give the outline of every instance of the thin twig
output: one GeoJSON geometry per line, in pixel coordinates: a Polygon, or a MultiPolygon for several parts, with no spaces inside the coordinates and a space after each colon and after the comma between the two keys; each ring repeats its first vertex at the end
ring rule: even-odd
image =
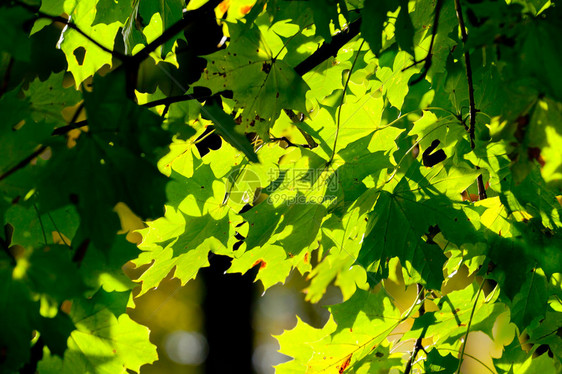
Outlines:
{"type": "Polygon", "coordinates": [[[298,147],[310,149],[311,147],[310,145],[306,144],[296,144],[290,141],[287,137],[283,136],[281,137],[271,137],[270,136],[269,141],[274,142],[279,142],[283,141],[287,143],[287,147],[298,147]]]}
{"type": "Polygon", "coordinates": [[[286,109],[284,109],[284,111],[287,115],[293,122],[293,123],[301,133],[307,142],[310,149],[317,147],[318,145],[312,137],[312,136],[305,131],[300,127],[301,126],[296,125],[303,122],[305,117],[302,113],[299,115],[295,114],[292,110],[286,109]]]}
{"type": "Polygon", "coordinates": [[[335,57],[341,48],[359,34],[361,23],[361,18],[349,23],[349,26],[336,35],[332,37],[332,41],[329,43],[325,43],[311,55],[297,65],[294,69],[298,75],[303,76],[330,57],[335,57]]]}
{"type": "Polygon", "coordinates": [[[207,138],[208,137],[215,133],[216,129],[213,129],[206,134],[200,138],[193,142],[193,144],[197,144],[201,142],[207,138]]]}
{"type": "Polygon", "coordinates": [[[58,22],[63,24],[79,33],[86,38],[91,42],[104,51],[110,54],[120,60],[123,61],[127,60],[129,57],[117,51],[108,48],[103,45],[99,42],[94,39],[83,31],[75,24],[69,19],[59,16],[50,15],[45,13],[30,5],[20,2],[16,3],[22,7],[35,14],[40,18],[48,19],[54,22],[58,22]]]}
{"type": "Polygon", "coordinates": [[[17,164],[13,167],[4,173],[0,175],[0,181],[4,180],[5,179],[17,171],[23,168],[28,165],[31,161],[42,153],[47,149],[47,146],[43,145],[36,150],[31,154],[17,164]]]}
{"type": "Polygon", "coordinates": [[[173,38],[191,23],[195,19],[197,19],[208,13],[214,12],[214,10],[221,2],[221,0],[211,0],[202,6],[194,10],[186,12],[184,17],[176,22],[167,29],[157,38],[132,57],[131,63],[134,65],[138,65],[160,46],[164,44],[173,38]]]}
{"type": "Polygon", "coordinates": [[[467,326],[467,329],[464,338],[464,343],[463,343],[459,358],[459,362],[457,370],[457,374],[460,374],[460,372],[463,360],[468,337],[470,331],[471,325],[473,318],[478,302],[479,297],[482,291],[484,283],[485,283],[486,279],[484,278],[481,283],[477,292],[476,296],[471,312],[467,326]]]}
{"type": "MultiPolygon", "coordinates": [[[[459,24],[464,50],[464,54],[469,96],[469,133],[471,148],[475,149],[475,135],[476,115],[477,111],[475,103],[474,93],[474,89],[470,56],[470,54],[466,46],[468,36],[466,30],[460,0],[455,0],[455,8],[459,24]]],[[[479,201],[487,198],[482,175],[478,175],[477,182],[479,201]]],[[[476,169],[479,169],[478,165],[476,169]]]]}
{"type": "MultiPolygon", "coordinates": [[[[407,363],[404,374],[410,374],[417,355],[420,350],[424,350],[423,346],[421,342],[427,332],[428,326],[425,326],[420,335],[416,340],[414,346],[411,356],[407,363]]],[[[425,308],[424,304],[425,296],[420,298],[421,305],[419,309],[419,314],[418,318],[422,316],[425,312],[425,308]]],[[[423,292],[423,285],[417,284],[418,295],[421,295],[423,292]]]]}
{"type": "Polygon", "coordinates": [[[87,121],[84,121],[76,122],[81,112],[84,108],[84,102],[82,102],[76,110],[71,120],[68,125],[62,126],[55,129],[53,131],[50,135],[55,136],[64,135],[71,131],[71,130],[83,127],[87,125],[87,121]]]}
{"type": "Polygon", "coordinates": [[[345,84],[343,89],[342,96],[338,110],[337,117],[336,130],[332,152],[331,156],[327,163],[329,165],[333,160],[335,156],[336,152],[337,142],[339,135],[340,126],[341,112],[342,106],[343,106],[346,93],[353,70],[359,57],[361,50],[365,42],[364,38],[360,45],[347,77],[345,84]]]}
{"type": "MultiPolygon", "coordinates": [[[[47,149],[47,146],[41,145],[38,149],[3,174],[0,174],[0,181],[8,177],[17,171],[23,168],[28,165],[31,161],[42,153],[47,149]]],[[[58,128],[53,131],[51,135],[62,135],[67,133],[74,128],[83,127],[81,126],[75,126],[75,123],[81,111],[84,107],[84,103],[82,102],[77,109],[74,114],[69,124],[65,126],[58,128]]]]}
{"type": "Polygon", "coordinates": [[[61,240],[64,244],[65,245],[71,249],[72,249],[71,245],[68,243],[66,241],[61,231],[60,231],[50,213],[51,212],[47,212],[47,215],[55,229],[59,235],[61,240]]]}
{"type": "Polygon", "coordinates": [[[142,106],[149,108],[161,105],[167,105],[179,102],[194,100],[206,99],[212,96],[204,96],[200,94],[184,94],[186,95],[172,96],[161,99],[148,102],[142,105],[142,106]]]}
{"type": "Polygon", "coordinates": [[[56,136],[65,135],[69,132],[74,129],[79,129],[88,126],[88,122],[87,120],[83,120],[83,121],[78,122],[59,127],[53,130],[51,134],[52,136],[56,136]]]}
{"type": "Polygon", "coordinates": [[[438,27],[441,9],[443,0],[437,0],[435,8],[434,20],[432,28],[432,32],[430,44],[428,52],[425,58],[419,61],[415,61],[409,66],[401,70],[404,71],[423,62],[424,64],[421,74],[414,80],[410,84],[410,86],[417,84],[425,78],[432,64],[434,42],[437,34],[438,27]]]}
{"type": "Polygon", "coordinates": [[[37,208],[36,204],[33,204],[34,210],[36,211],[37,217],[39,222],[43,237],[45,246],[49,245],[48,244],[46,233],[41,216],[41,215],[38,208],[37,208]]]}

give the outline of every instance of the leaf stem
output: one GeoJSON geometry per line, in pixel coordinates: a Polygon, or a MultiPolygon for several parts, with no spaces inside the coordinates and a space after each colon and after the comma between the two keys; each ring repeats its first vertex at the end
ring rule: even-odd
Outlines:
{"type": "MultiPolygon", "coordinates": [[[[423,346],[421,342],[427,332],[428,326],[426,326],[422,331],[420,335],[416,340],[414,346],[411,356],[407,363],[404,374],[410,374],[417,355],[420,350],[424,350],[423,346]]],[[[419,316],[418,318],[422,316],[425,312],[425,308],[423,303],[425,299],[425,295],[419,299],[422,303],[419,309],[419,316]]],[[[421,284],[417,284],[418,296],[423,292],[423,287],[421,284]]]]}
{"type": "Polygon", "coordinates": [[[419,61],[415,61],[410,65],[401,70],[404,71],[424,61],[424,65],[421,73],[415,80],[410,83],[410,86],[414,85],[418,83],[425,78],[432,64],[434,42],[436,38],[442,4],[443,0],[437,0],[435,8],[434,20],[432,28],[432,32],[430,44],[428,52],[425,58],[419,61]]]}
{"type": "Polygon", "coordinates": [[[384,185],[390,182],[395,176],[400,167],[401,164],[405,158],[419,143],[433,132],[439,129],[443,126],[446,126],[457,122],[445,122],[431,130],[421,138],[416,141],[404,154],[397,163],[391,176],[385,181],[384,185]]]}
{"type": "Polygon", "coordinates": [[[36,204],[33,204],[34,210],[36,211],[37,217],[39,222],[43,237],[45,246],[47,246],[48,245],[47,238],[41,215],[38,208],[37,208],[36,204]]]}
{"type": "Polygon", "coordinates": [[[64,244],[65,245],[71,249],[72,249],[71,245],[66,241],[61,231],[60,231],[50,213],[51,212],[47,212],[47,215],[53,226],[59,235],[59,236],[61,240],[64,244]]]}
{"type": "Polygon", "coordinates": [[[346,93],[353,70],[356,64],[362,48],[365,42],[364,38],[360,45],[347,77],[344,87],[339,107],[338,108],[337,121],[336,126],[336,130],[332,152],[331,156],[327,163],[329,165],[333,160],[335,156],[340,127],[341,119],[341,110],[343,106],[346,94],[346,93]]]}
{"type": "Polygon", "coordinates": [[[83,36],[99,48],[105,52],[110,54],[123,62],[129,57],[117,51],[109,49],[97,41],[87,34],[69,19],[65,18],[61,16],[56,16],[45,13],[34,7],[30,5],[24,3],[20,1],[17,4],[31,12],[36,14],[39,18],[48,19],[54,22],[58,22],[64,24],[69,28],[74,30],[83,36]]]}
{"type": "Polygon", "coordinates": [[[214,130],[209,131],[207,134],[193,142],[193,144],[197,144],[201,142],[206,139],[206,138],[214,133],[215,133],[216,129],[212,129],[214,130]]]}
{"type": "Polygon", "coordinates": [[[43,145],[40,146],[40,147],[31,154],[17,164],[13,167],[4,173],[0,175],[0,181],[4,180],[5,179],[17,171],[23,168],[28,165],[30,161],[31,161],[42,153],[47,149],[47,146],[43,145]]]}
{"type": "Polygon", "coordinates": [[[317,49],[314,53],[297,65],[294,69],[298,75],[303,76],[324,61],[333,56],[333,57],[337,56],[338,51],[346,44],[359,34],[361,23],[361,18],[358,19],[350,23],[349,26],[340,33],[332,37],[332,41],[329,43],[323,43],[321,47],[317,49]]]}
{"type": "Polygon", "coordinates": [[[162,99],[151,101],[141,105],[142,106],[149,108],[161,105],[167,105],[179,102],[187,101],[192,100],[200,100],[208,98],[212,96],[204,96],[200,94],[183,94],[185,95],[174,96],[170,96],[162,99]]]}
{"type": "MultiPolygon", "coordinates": [[[[475,135],[476,115],[477,111],[475,103],[474,92],[473,78],[471,65],[470,54],[467,48],[466,44],[468,36],[466,30],[460,0],[454,0],[456,12],[459,24],[464,50],[464,55],[469,96],[469,133],[471,149],[475,149],[475,135]]],[[[477,184],[479,199],[480,200],[486,199],[487,197],[483,180],[482,173],[477,178],[477,184]]],[[[479,166],[475,166],[478,170],[479,166]]]]}
{"type": "Polygon", "coordinates": [[[293,122],[293,123],[304,137],[308,144],[308,147],[312,149],[318,146],[316,142],[312,137],[312,136],[305,131],[299,126],[296,124],[303,122],[304,118],[304,114],[300,113],[302,114],[298,117],[293,111],[288,109],[284,109],[284,111],[287,115],[293,122]]]}
{"type": "MultiPolygon", "coordinates": [[[[474,360],[480,364],[490,372],[490,373],[495,374],[496,374],[496,372],[490,368],[487,364],[480,360],[478,357],[465,353],[465,357],[466,356],[474,360]]],[[[439,347],[438,351],[439,350],[452,352],[456,352],[456,350],[449,348],[439,347]]]]}
{"type": "Polygon", "coordinates": [[[53,136],[64,135],[71,131],[71,130],[83,127],[87,125],[87,121],[82,121],[78,123],[76,122],[80,114],[84,108],[84,101],[82,101],[74,113],[72,118],[68,125],[62,126],[55,129],[53,131],[51,134],[53,136]]]}
{"type": "Polygon", "coordinates": [[[480,295],[482,291],[484,283],[485,283],[486,279],[484,278],[480,284],[479,288],[477,292],[476,296],[471,312],[468,323],[466,332],[464,338],[464,343],[463,343],[459,358],[459,362],[458,367],[456,373],[460,374],[460,372],[463,360],[468,337],[470,331],[471,325],[474,315],[478,301],[480,295]]]}

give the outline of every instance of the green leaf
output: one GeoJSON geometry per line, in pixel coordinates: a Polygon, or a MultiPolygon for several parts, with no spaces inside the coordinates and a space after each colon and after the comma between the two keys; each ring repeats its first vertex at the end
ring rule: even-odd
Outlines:
{"type": "Polygon", "coordinates": [[[533,269],[531,277],[525,281],[518,293],[513,299],[513,305],[511,306],[512,320],[522,331],[526,326],[531,326],[533,321],[541,320],[545,316],[548,297],[547,288],[547,280],[539,269],[533,269]]]}
{"type": "MultiPolygon", "coordinates": [[[[173,276],[184,286],[216,254],[232,258],[228,272],[253,273],[266,290],[277,283],[303,292],[305,302],[328,304],[329,320],[312,316],[278,338],[282,352],[295,358],[276,367],[278,373],[455,372],[468,338],[463,365],[498,373],[560,372],[561,349],[562,177],[560,155],[562,110],[560,6],[545,0],[488,1],[382,0],[239,1],[129,0],[39,1],[7,3],[0,8],[0,113],[0,321],[0,372],[120,373],[137,371],[157,358],[147,330],[126,316],[128,308],[144,309],[144,302],[134,303],[131,290],[138,283],[141,296],[173,276]],[[162,43],[136,67],[129,58],[185,17],[186,28],[162,43]],[[487,341],[489,349],[483,357],[473,350],[476,341],[487,341]],[[68,19],[67,26],[46,17],[68,19]]],[[[162,334],[154,328],[154,342],[162,334]]]]}
{"type": "Polygon", "coordinates": [[[336,328],[336,324],[331,317],[321,329],[315,328],[307,324],[297,317],[297,324],[292,330],[286,331],[283,334],[276,337],[281,347],[280,352],[294,358],[291,361],[275,366],[276,372],[284,374],[300,373],[308,368],[308,362],[315,353],[315,343],[321,342],[329,336],[336,328]]]}
{"type": "Polygon", "coordinates": [[[232,145],[243,152],[246,157],[253,162],[259,162],[253,148],[248,140],[236,130],[236,123],[232,117],[224,112],[224,110],[219,107],[216,105],[205,105],[202,109],[203,115],[213,122],[218,133],[227,141],[232,145]]]}
{"type": "Polygon", "coordinates": [[[468,234],[457,231],[460,224],[470,231],[470,225],[466,224],[467,218],[444,196],[458,195],[473,182],[477,174],[471,171],[452,168],[447,172],[446,167],[437,165],[432,168],[420,169],[418,165],[413,164],[404,178],[399,181],[391,192],[385,190],[381,191],[369,219],[369,228],[357,262],[376,275],[376,280],[387,276],[387,260],[397,255],[407,270],[405,275],[407,283],[420,282],[431,288],[440,288],[443,277],[442,269],[446,258],[439,246],[427,240],[431,227],[438,227],[447,236],[456,239],[468,234]]]}
{"type": "Polygon", "coordinates": [[[62,110],[68,107],[75,106],[82,98],[80,92],[75,90],[71,87],[66,89],[63,86],[65,75],[64,71],[59,73],[51,75],[46,81],[42,82],[38,78],[30,83],[28,88],[25,92],[25,95],[28,99],[31,105],[32,115],[33,120],[37,122],[43,121],[48,122],[53,122],[58,125],[63,119],[62,110]]]}
{"type": "Polygon", "coordinates": [[[41,338],[45,341],[45,345],[48,347],[50,352],[62,358],[67,348],[67,341],[75,327],[70,317],[64,313],[58,313],[54,318],[42,318],[38,330],[41,335],[41,338]]]}
{"type": "Polygon", "coordinates": [[[96,7],[96,15],[93,23],[91,24],[94,25],[100,23],[109,25],[115,22],[119,22],[121,25],[125,24],[127,18],[131,15],[132,11],[132,2],[128,0],[98,0],[96,7]]]}
{"type": "Polygon", "coordinates": [[[29,267],[26,271],[26,275],[32,285],[34,292],[47,295],[55,301],[55,305],[59,304],[66,300],[81,296],[85,292],[86,288],[80,277],[78,267],[76,263],[71,261],[71,254],[70,250],[67,246],[57,245],[52,245],[40,249],[38,248],[34,250],[29,259],[29,267]]]}
{"type": "Polygon", "coordinates": [[[4,250],[0,254],[0,314],[3,320],[3,331],[0,335],[0,346],[5,353],[5,360],[2,364],[2,370],[8,372],[16,372],[30,359],[30,353],[29,348],[31,335],[36,323],[39,319],[39,302],[33,299],[28,288],[21,278],[22,271],[20,266],[16,266],[13,259],[9,257],[4,250]]]}
{"type": "Polygon", "coordinates": [[[149,223],[147,229],[141,230],[143,237],[143,242],[140,247],[143,252],[135,262],[136,265],[151,264],[138,279],[142,284],[141,294],[158,285],[163,278],[173,270],[173,275],[181,280],[182,284],[194,278],[200,269],[209,265],[208,256],[210,251],[222,254],[229,254],[225,247],[234,235],[234,229],[229,221],[233,219],[231,211],[223,202],[226,192],[225,183],[214,181],[216,173],[211,168],[216,167],[215,163],[208,164],[198,160],[194,162],[193,174],[187,178],[173,170],[171,175],[173,179],[168,186],[168,199],[171,205],[167,205],[165,216],[149,223]]]}
{"type": "MultiPolygon", "coordinates": [[[[68,65],[68,69],[73,75],[77,88],[82,82],[95,73],[105,65],[112,66],[112,54],[103,50],[94,43],[76,31],[70,28],[65,28],[62,33],[60,47],[65,54],[68,65]]],[[[113,49],[115,37],[121,24],[118,22],[107,24],[99,23],[92,26],[95,21],[97,0],[86,0],[74,3],[72,2],[65,2],[64,7],[64,12],[72,17],[72,19],[78,28],[84,32],[98,43],[110,50],[113,49]]]]}
{"type": "Polygon", "coordinates": [[[49,354],[40,362],[38,370],[47,373],[57,372],[62,373],[112,373],[121,372],[128,369],[138,371],[142,365],[152,363],[158,358],[155,346],[148,341],[148,329],[131,320],[125,313],[117,317],[104,305],[98,302],[104,291],[99,291],[96,297],[90,300],[82,300],[72,303],[71,317],[76,327],[68,341],[68,348],[62,359],[49,354]]]}
{"type": "Polygon", "coordinates": [[[90,241],[100,250],[105,251],[109,250],[119,226],[116,214],[112,211],[117,202],[123,202],[142,218],[161,216],[165,193],[166,178],[160,174],[152,161],[158,151],[157,147],[167,144],[168,135],[160,127],[161,120],[146,109],[138,107],[123,95],[125,84],[123,74],[112,77],[101,78],[94,81],[96,88],[93,93],[85,94],[85,105],[90,131],[81,134],[75,147],[69,149],[65,144],[57,144],[53,149],[53,156],[43,172],[39,185],[41,210],[46,211],[66,205],[70,202],[76,205],[81,218],[81,224],[73,244],[79,246],[90,241]],[[52,177],[61,182],[61,187],[51,184],[52,177]],[[146,200],[154,203],[145,204],[146,200]]]}
{"type": "Polygon", "coordinates": [[[477,285],[473,284],[461,290],[452,292],[439,298],[439,300],[433,300],[437,307],[437,311],[426,312],[421,316],[415,319],[412,329],[404,335],[402,339],[415,338],[420,336],[421,331],[425,331],[425,338],[432,338],[436,344],[449,343],[458,343],[460,338],[466,334],[468,324],[471,320],[471,327],[470,331],[482,331],[491,336],[495,320],[500,314],[505,312],[507,309],[504,304],[494,302],[498,295],[497,291],[492,293],[486,297],[482,292],[479,292],[477,285]],[[474,314],[471,313],[474,307],[474,314]]]}
{"type": "Polygon", "coordinates": [[[37,146],[47,140],[54,126],[42,122],[37,123],[27,116],[31,110],[31,106],[29,99],[19,100],[17,89],[7,93],[0,98],[0,109],[3,113],[7,113],[0,128],[0,148],[11,156],[0,159],[0,172],[5,173],[11,168],[15,166],[35,150],[37,146]]]}
{"type": "MultiPolygon", "coordinates": [[[[265,139],[270,127],[279,116],[282,109],[294,109],[306,113],[305,100],[305,93],[309,89],[306,83],[297,75],[294,69],[277,56],[280,51],[271,50],[263,34],[257,26],[247,28],[241,23],[229,23],[230,43],[226,49],[214,53],[206,57],[208,64],[200,80],[193,85],[207,87],[215,93],[223,91],[226,87],[233,92],[233,97],[239,106],[243,108],[242,117],[243,123],[247,129],[255,126],[255,130],[265,139]],[[281,93],[290,91],[292,95],[281,95],[281,93]]],[[[274,34],[271,38],[278,37],[274,34]]]]}
{"type": "Polygon", "coordinates": [[[443,356],[439,353],[437,349],[433,349],[427,353],[427,359],[424,363],[424,368],[426,372],[437,373],[448,373],[453,372],[457,369],[458,365],[458,359],[454,357],[450,353],[443,356]]]}
{"type": "Polygon", "coordinates": [[[360,291],[345,303],[329,307],[332,317],[321,330],[311,328],[299,320],[295,328],[278,337],[281,347],[280,352],[292,356],[294,360],[276,367],[280,373],[291,373],[306,369],[310,372],[342,372],[348,368],[354,372],[362,372],[360,368],[370,367],[375,368],[379,366],[368,363],[372,360],[376,361],[386,355],[386,367],[396,364],[396,360],[388,360],[388,352],[383,347],[377,348],[398,324],[400,315],[397,309],[383,292],[370,292],[360,291]]]}
{"type": "MultiPolygon", "coordinates": [[[[160,34],[172,26],[172,25],[183,18],[183,10],[185,6],[184,0],[156,0],[158,1],[141,0],[139,3],[139,14],[146,23],[146,24],[150,23],[156,14],[160,19],[161,28],[159,28],[160,34]]],[[[165,58],[168,53],[172,52],[174,42],[181,36],[179,34],[162,45],[161,57],[165,58]]]]}
{"type": "Polygon", "coordinates": [[[29,61],[31,56],[31,47],[28,33],[34,16],[28,11],[20,7],[8,7],[2,6],[0,14],[0,33],[4,36],[0,42],[0,51],[9,53],[14,58],[23,61],[29,61]]]}
{"type": "Polygon", "coordinates": [[[383,0],[385,1],[366,0],[362,12],[362,16],[364,20],[368,20],[368,22],[362,22],[361,27],[361,33],[367,42],[368,42],[371,49],[375,54],[379,54],[383,46],[383,36],[384,24],[387,19],[387,13],[396,9],[390,1],[383,0]]]}

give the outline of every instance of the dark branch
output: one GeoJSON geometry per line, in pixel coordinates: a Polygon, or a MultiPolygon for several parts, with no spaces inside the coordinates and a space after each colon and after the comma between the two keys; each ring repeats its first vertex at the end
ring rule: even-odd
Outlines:
{"type": "MultiPolygon", "coordinates": [[[[404,374],[410,374],[417,355],[420,350],[425,350],[421,342],[427,332],[428,326],[425,326],[420,335],[416,340],[414,346],[410,359],[409,359],[405,368],[404,374]]],[[[419,316],[418,318],[422,316],[425,312],[425,308],[424,304],[425,296],[420,299],[421,305],[419,311],[419,316]]],[[[419,284],[417,284],[417,289],[419,295],[423,292],[423,287],[419,284]]]]}
{"type": "Polygon", "coordinates": [[[84,107],[84,102],[82,102],[74,113],[74,114],[71,120],[68,125],[57,128],[53,131],[51,135],[53,136],[64,135],[66,134],[73,129],[75,129],[83,127],[87,125],[87,121],[83,121],[76,123],[77,120],[80,114],[84,107]]]}
{"type": "MultiPolygon", "coordinates": [[[[219,5],[221,1],[219,0],[212,0],[199,8],[188,12],[182,18],[167,29],[157,38],[132,57],[128,57],[127,63],[124,66],[126,70],[126,93],[129,98],[134,101],[136,100],[136,96],[135,91],[137,83],[139,66],[140,66],[141,62],[148,58],[150,54],[156,50],[157,48],[170,40],[192,23],[199,18],[204,16],[209,13],[214,12],[215,7],[219,5]]],[[[186,96],[184,100],[191,100],[190,96],[186,96]]]]}
{"type": "Polygon", "coordinates": [[[28,165],[31,161],[45,151],[47,147],[43,145],[41,145],[38,149],[17,164],[6,172],[0,175],[0,181],[4,180],[5,179],[17,171],[23,168],[28,165]]]}
{"type": "MultiPolygon", "coordinates": [[[[424,350],[423,345],[422,347],[421,341],[423,338],[422,334],[415,342],[411,357],[408,361],[404,371],[404,374],[410,374],[417,355],[420,350],[424,350]]],[[[422,333],[423,335],[427,328],[424,328],[424,330],[422,333]]]]}
{"type": "Polygon", "coordinates": [[[80,266],[85,256],[90,243],[90,239],[84,239],[78,246],[72,258],[73,262],[77,263],[78,266],[80,266]]]}
{"type": "Polygon", "coordinates": [[[160,46],[173,38],[196,19],[197,19],[208,13],[214,12],[214,9],[220,4],[222,0],[212,0],[198,8],[192,11],[187,12],[183,18],[175,23],[163,32],[160,36],[143,48],[143,49],[133,56],[132,64],[139,64],[160,46]]]}
{"type": "Polygon", "coordinates": [[[168,97],[143,104],[141,105],[149,108],[161,105],[169,105],[174,103],[192,100],[196,100],[205,99],[211,96],[206,95],[198,94],[184,94],[186,95],[172,96],[168,97]]]}
{"type": "Polygon", "coordinates": [[[76,31],[86,38],[91,42],[104,51],[110,54],[120,60],[124,61],[129,57],[119,52],[108,48],[107,48],[80,29],[77,25],[71,22],[70,20],[60,16],[55,16],[44,13],[37,9],[37,8],[21,2],[16,3],[22,7],[35,14],[40,18],[48,19],[54,22],[58,22],[64,24],[68,27],[76,31]]]}
{"type": "MultiPolygon", "coordinates": [[[[469,133],[471,148],[475,149],[475,135],[476,115],[477,111],[475,103],[474,93],[474,89],[470,56],[468,49],[466,48],[466,44],[468,36],[466,30],[460,0],[455,0],[455,8],[459,24],[464,49],[464,54],[468,87],[469,95],[469,133]]],[[[477,179],[477,184],[479,200],[482,200],[487,198],[482,175],[479,175],[477,179]]]]}
{"type": "Polygon", "coordinates": [[[74,129],[78,129],[84,127],[88,125],[88,123],[86,120],[78,122],[74,123],[71,123],[67,125],[56,128],[51,134],[52,136],[56,136],[65,135],[69,132],[74,129]]]}
{"type": "Polygon", "coordinates": [[[307,142],[308,143],[308,147],[312,149],[313,148],[317,147],[318,145],[312,137],[299,126],[297,125],[300,123],[304,121],[304,114],[300,113],[302,114],[298,117],[292,110],[284,109],[284,111],[287,115],[293,122],[293,123],[301,133],[307,142]]]}
{"type": "MultiPolygon", "coordinates": [[[[47,146],[41,145],[38,149],[17,164],[6,172],[0,175],[0,181],[8,177],[17,171],[23,168],[29,164],[33,159],[37,157],[47,149],[47,146]]],[[[81,126],[78,126],[78,123],[75,123],[80,113],[84,107],[84,103],[82,102],[74,114],[69,124],[65,126],[58,128],[53,131],[51,135],[55,136],[58,135],[63,135],[67,133],[72,129],[82,127],[86,125],[85,121],[80,122],[81,126]]]]}
{"type": "Polygon", "coordinates": [[[415,63],[401,70],[404,71],[423,62],[424,64],[421,74],[414,80],[410,82],[410,86],[417,84],[425,78],[432,64],[434,42],[437,34],[438,27],[441,9],[442,7],[442,0],[437,0],[435,9],[434,20],[432,28],[432,34],[429,48],[427,56],[423,59],[418,61],[413,61],[415,63]]]}
{"type": "Polygon", "coordinates": [[[347,43],[360,33],[361,17],[351,23],[349,26],[340,33],[332,37],[332,41],[329,43],[325,43],[311,55],[303,61],[297,65],[294,69],[301,77],[329,58],[337,56],[338,51],[347,43]]]}
{"type": "MultiPolygon", "coordinates": [[[[331,43],[325,43],[315,52],[296,66],[294,70],[301,76],[307,73],[331,56],[336,56],[339,50],[347,43],[360,33],[360,29],[361,19],[360,18],[350,24],[349,27],[333,37],[331,43]]],[[[190,12],[181,20],[177,22],[164,32],[160,37],[156,39],[133,57],[132,63],[139,63],[158,47],[172,38],[190,23],[193,19],[213,10],[221,2],[218,0],[214,0],[197,9],[190,12]]],[[[142,105],[146,107],[154,107],[160,105],[166,105],[178,102],[193,100],[205,99],[205,97],[195,94],[187,94],[185,95],[175,96],[153,101],[142,105]]]]}

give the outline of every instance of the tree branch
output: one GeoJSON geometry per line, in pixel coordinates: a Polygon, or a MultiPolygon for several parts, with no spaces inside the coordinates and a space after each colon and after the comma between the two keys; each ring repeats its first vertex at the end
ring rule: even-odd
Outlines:
{"type": "MultiPolygon", "coordinates": [[[[420,335],[416,340],[414,346],[410,359],[409,359],[405,368],[404,374],[410,374],[417,355],[420,350],[425,350],[421,342],[427,332],[428,326],[425,326],[420,335]]],[[[425,312],[425,308],[424,304],[425,296],[419,300],[422,304],[419,309],[419,314],[418,318],[422,316],[425,312]]],[[[423,287],[419,284],[417,284],[418,295],[423,292],[423,287]]]]}
{"type": "Polygon", "coordinates": [[[338,34],[332,37],[332,41],[329,43],[325,43],[311,55],[297,65],[294,69],[298,75],[303,76],[328,58],[337,56],[338,51],[347,43],[360,33],[361,18],[359,18],[352,22],[348,27],[338,34]]]}
{"type": "MultiPolygon", "coordinates": [[[[470,56],[469,52],[466,48],[466,44],[468,36],[466,30],[460,0],[455,0],[455,8],[459,24],[464,49],[464,55],[469,96],[469,133],[471,148],[475,149],[475,140],[474,142],[475,135],[476,113],[477,111],[474,96],[474,89],[471,64],[470,56]]],[[[482,175],[478,175],[477,182],[479,200],[487,199],[487,196],[484,185],[482,175]]],[[[476,169],[479,169],[478,165],[476,169]]]]}
{"type": "Polygon", "coordinates": [[[179,33],[193,21],[207,13],[213,12],[216,7],[220,4],[222,0],[211,0],[199,8],[185,13],[185,16],[167,29],[157,38],[132,57],[132,65],[139,64],[148,57],[150,53],[154,52],[157,48],[173,38],[173,37],[179,33]]]}
{"type": "Polygon", "coordinates": [[[114,57],[122,61],[126,61],[129,57],[121,53],[111,49],[107,48],[80,29],[77,25],[71,22],[71,20],[60,16],[55,16],[47,14],[34,7],[24,3],[18,2],[17,4],[22,7],[35,14],[40,18],[48,19],[54,22],[59,22],[76,31],[98,47],[104,51],[110,54],[114,57]]]}
{"type": "Polygon", "coordinates": [[[313,148],[317,147],[318,145],[312,137],[300,127],[296,124],[303,122],[304,120],[304,114],[301,113],[299,117],[291,110],[287,109],[283,109],[284,111],[287,115],[293,122],[293,123],[301,133],[307,142],[308,143],[308,147],[312,149],[313,148]]]}
{"type": "MultiPolygon", "coordinates": [[[[360,31],[361,17],[351,23],[348,27],[338,34],[333,37],[331,43],[325,43],[317,50],[294,68],[295,72],[301,76],[306,74],[331,56],[335,57],[340,49],[353,38],[359,34],[360,31]]],[[[199,17],[202,13],[210,11],[216,7],[215,2],[220,3],[220,0],[215,0],[189,13],[191,15],[177,22],[164,32],[160,37],[156,39],[133,57],[137,61],[141,61],[145,58],[160,45],[171,39],[171,38],[189,24],[194,17],[199,17]]],[[[202,99],[206,97],[193,94],[174,96],[142,104],[146,107],[151,107],[185,101],[202,99]]]]}
{"type": "Polygon", "coordinates": [[[64,126],[54,129],[52,133],[50,134],[53,136],[64,135],[66,134],[73,129],[76,129],[87,125],[87,121],[82,121],[78,123],[76,123],[77,120],[81,112],[84,108],[84,102],[82,102],[78,107],[74,113],[74,114],[71,120],[68,125],[64,126]]]}
{"type": "MultiPolygon", "coordinates": [[[[35,157],[37,157],[47,149],[47,146],[41,145],[38,149],[3,174],[0,174],[0,181],[5,179],[17,171],[23,168],[29,164],[35,157]]],[[[53,136],[59,135],[63,135],[69,132],[70,130],[84,126],[84,125],[76,126],[79,125],[75,123],[80,113],[84,107],[84,103],[82,102],[77,109],[68,125],[56,129],[50,134],[53,136]]]]}
{"type": "Polygon", "coordinates": [[[40,146],[40,147],[31,154],[17,164],[6,172],[0,175],[0,181],[4,180],[5,179],[17,171],[23,168],[29,164],[29,162],[46,150],[47,146],[43,145],[40,146]]]}
{"type": "MultiPolygon", "coordinates": [[[[459,356],[459,360],[458,367],[456,371],[456,374],[460,374],[460,372],[464,358],[465,349],[467,344],[468,337],[473,319],[474,315],[477,305],[479,297],[483,289],[483,286],[486,280],[486,278],[484,278],[480,284],[471,312],[467,327],[467,330],[464,336],[464,341],[462,345],[462,349],[459,356]]],[[[457,1],[459,0],[454,0],[457,1]]]]}
{"type": "Polygon", "coordinates": [[[73,123],[71,123],[67,125],[59,127],[53,130],[51,134],[52,136],[56,136],[65,135],[69,132],[74,129],[78,129],[87,126],[88,124],[87,120],[84,120],[79,122],[73,123]]]}
{"type": "Polygon", "coordinates": [[[421,74],[408,85],[412,86],[418,83],[425,78],[432,64],[433,50],[434,43],[437,33],[440,15],[443,0],[437,0],[435,8],[434,22],[432,28],[432,34],[429,48],[427,56],[423,59],[418,61],[414,61],[413,64],[401,70],[404,71],[423,62],[424,64],[421,74]]]}
{"type": "Polygon", "coordinates": [[[155,100],[141,105],[148,108],[149,108],[161,105],[167,105],[179,102],[194,100],[206,99],[211,96],[199,94],[188,94],[176,96],[172,96],[157,100],[155,100]]]}

